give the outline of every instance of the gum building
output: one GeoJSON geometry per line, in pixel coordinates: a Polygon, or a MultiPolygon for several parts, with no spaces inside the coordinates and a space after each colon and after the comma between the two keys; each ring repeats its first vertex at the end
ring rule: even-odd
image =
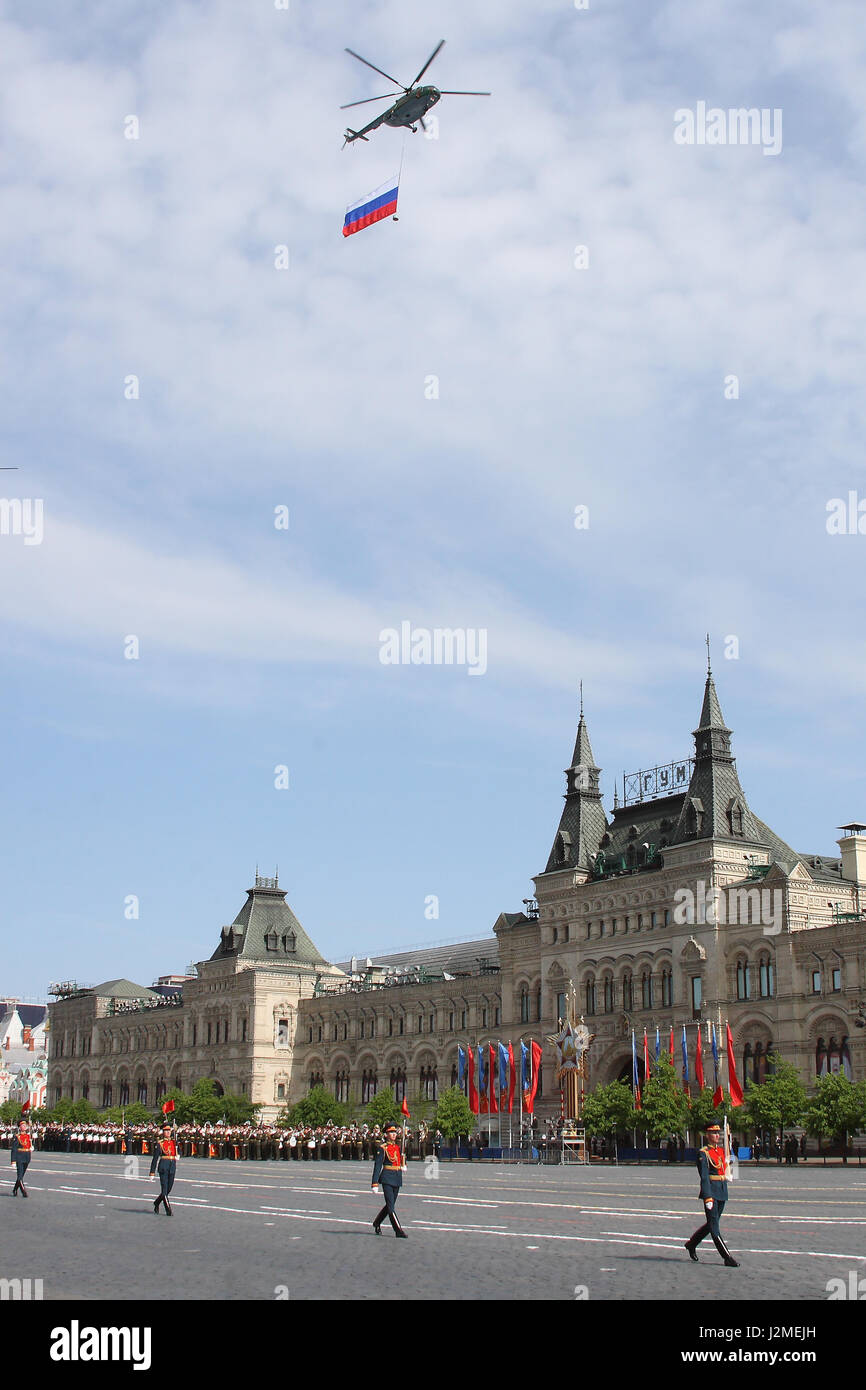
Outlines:
{"type": "Polygon", "coordinates": [[[827,1070],[866,1076],[866,823],[843,824],[835,855],[797,852],[758,817],[741,784],[712,675],[708,673],[691,756],[622,777],[608,813],[582,707],[563,802],[549,859],[520,911],[500,913],[490,932],[472,941],[330,964],[299,923],[276,879],[257,876],[235,921],[221,928],[216,949],[186,977],[165,977],[150,988],[120,978],[97,986],[55,985],[50,1027],[49,1100],[86,1097],[99,1106],[140,1100],[151,1106],[168,1086],[189,1089],[201,1077],[262,1104],[267,1119],[320,1083],[341,1100],[361,1105],[386,1086],[396,1097],[433,1099],[456,1080],[457,1045],[533,1039],[543,1044],[545,1060],[536,1110],[540,1120],[560,1113],[547,1036],[554,1032],[571,982],[594,1038],[589,1054],[587,1086],[631,1077],[631,1034],[675,1034],[678,1072],[685,1023],[692,1077],[697,1026],[711,1022],[731,1024],[741,1078],[763,1079],[773,1050],[797,1065],[806,1081],[827,1070]]]}

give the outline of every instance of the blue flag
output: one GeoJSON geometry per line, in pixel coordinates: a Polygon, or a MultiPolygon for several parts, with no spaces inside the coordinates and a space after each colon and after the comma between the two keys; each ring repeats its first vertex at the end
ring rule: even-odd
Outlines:
{"type": "Polygon", "coordinates": [[[466,1054],[465,1049],[458,1045],[458,1061],[457,1084],[458,1089],[463,1090],[466,1062],[466,1054]]]}
{"type": "Polygon", "coordinates": [[[687,1044],[686,1029],[685,1023],[683,1024],[682,1033],[682,1046],[683,1068],[683,1082],[689,1083],[689,1070],[687,1044]]]}
{"type": "Polygon", "coordinates": [[[500,1097],[508,1092],[508,1077],[509,1069],[507,1048],[500,1042],[498,1045],[499,1069],[499,1089],[500,1097]]]}
{"type": "Polygon", "coordinates": [[[521,1040],[521,1092],[524,1093],[530,1089],[530,1063],[529,1050],[526,1045],[521,1040]]]}
{"type": "Polygon", "coordinates": [[[478,1070],[478,1078],[479,1095],[486,1098],[488,1091],[488,1080],[486,1048],[480,1045],[477,1050],[478,1070]]]}
{"type": "Polygon", "coordinates": [[[660,1036],[659,1027],[657,1026],[655,1049],[655,1059],[658,1064],[660,1054],[660,1036]]]}

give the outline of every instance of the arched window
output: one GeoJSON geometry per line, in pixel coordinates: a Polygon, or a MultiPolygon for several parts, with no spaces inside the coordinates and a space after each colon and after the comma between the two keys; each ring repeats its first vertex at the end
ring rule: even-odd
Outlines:
{"type": "MultiPolygon", "coordinates": [[[[420,1073],[420,1089],[422,1097],[426,1100],[431,1101],[438,1100],[438,1072],[434,1065],[427,1068],[422,1067],[420,1073]]],[[[456,1070],[455,1068],[453,1081],[456,1085],[456,1070]]]]}
{"type": "Polygon", "coordinates": [[[530,998],[528,988],[524,986],[520,992],[520,1021],[527,1024],[530,1020],[530,998]]]}
{"type": "Polygon", "coordinates": [[[611,976],[607,975],[604,980],[604,1011],[608,1013],[612,1012],[614,1008],[614,994],[613,981],[611,976]]]}
{"type": "Polygon", "coordinates": [[[853,1074],[848,1039],[848,1035],[843,1035],[841,1041],[839,1050],[840,1070],[849,1080],[853,1080],[853,1074]]]}
{"type": "Polygon", "coordinates": [[[740,1000],[748,1000],[751,996],[751,968],[747,961],[741,959],[737,965],[737,998],[740,1000]]]}
{"type": "Polygon", "coordinates": [[[335,1079],[334,1088],[335,1098],[338,1102],[345,1103],[349,1102],[349,1073],[342,1070],[337,1072],[335,1079]]]}
{"type": "Polygon", "coordinates": [[[744,1080],[752,1074],[751,1070],[752,1056],[752,1046],[750,1042],[747,1042],[744,1047],[742,1057],[742,1075],[744,1080]]]}
{"type": "Polygon", "coordinates": [[[641,978],[641,988],[642,1008],[649,1009],[653,1007],[653,985],[652,976],[649,971],[643,971],[641,978]]]}
{"type": "Polygon", "coordinates": [[[137,1085],[137,1101],[146,1106],[147,1102],[148,1086],[145,1078],[139,1078],[137,1085]]]}
{"type": "Polygon", "coordinates": [[[377,1092],[378,1086],[376,1070],[372,1069],[369,1071],[364,1071],[362,1078],[362,1103],[367,1104],[377,1092]]]}
{"type": "Polygon", "coordinates": [[[631,974],[627,972],[623,977],[622,992],[622,1006],[625,1011],[630,1011],[634,1008],[633,999],[633,978],[631,974]]]}
{"type": "Polygon", "coordinates": [[[753,1078],[756,1084],[760,1084],[766,1079],[767,1069],[767,1058],[762,1043],[758,1042],[755,1046],[754,1053],[754,1065],[753,1078]]]}
{"type": "Polygon", "coordinates": [[[764,956],[760,958],[759,967],[759,984],[760,996],[763,998],[774,996],[774,964],[770,957],[764,956]]]}
{"type": "Polygon", "coordinates": [[[107,1108],[112,1106],[112,1082],[109,1080],[103,1082],[103,1092],[102,1107],[107,1108]]]}
{"type": "Polygon", "coordinates": [[[661,981],[662,999],[661,998],[662,1007],[671,1007],[672,1003],[672,972],[669,968],[662,971],[661,981]]]}
{"type": "Polygon", "coordinates": [[[590,978],[585,982],[585,1011],[587,1015],[594,1015],[596,1010],[596,999],[595,984],[594,980],[590,978]]]}
{"type": "Polygon", "coordinates": [[[406,1078],[405,1069],[402,1068],[392,1069],[390,1076],[390,1083],[395,1101],[399,1103],[405,1098],[406,1090],[406,1078]]]}

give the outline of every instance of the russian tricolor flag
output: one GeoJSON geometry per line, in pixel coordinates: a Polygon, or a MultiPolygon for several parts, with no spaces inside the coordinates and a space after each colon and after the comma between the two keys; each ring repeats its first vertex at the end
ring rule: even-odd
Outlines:
{"type": "Polygon", "coordinates": [[[346,212],[343,229],[343,236],[349,236],[367,227],[396,213],[399,185],[397,176],[371,193],[366,195],[348,208],[346,212]]]}

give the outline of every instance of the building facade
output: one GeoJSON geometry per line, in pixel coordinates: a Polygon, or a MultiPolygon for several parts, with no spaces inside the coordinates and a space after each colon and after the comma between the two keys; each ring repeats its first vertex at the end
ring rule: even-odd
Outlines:
{"type": "Polygon", "coordinates": [[[121,980],[90,988],[62,987],[52,1008],[49,1100],[86,1097],[98,1105],[155,1102],[162,1090],[211,1076],[217,1088],[257,1100],[267,1119],[320,1083],[346,1103],[362,1104],[386,1086],[397,1098],[433,1100],[456,1080],[457,1045],[538,1040],[546,1050],[536,1114],[542,1119],[560,1113],[548,1044],[572,985],[594,1038],[588,1057],[588,1086],[631,1075],[631,1036],[676,1034],[678,1071],[684,1024],[692,1067],[698,1026],[730,1023],[742,1078],[763,1079],[771,1051],[798,1065],[805,1080],[828,1070],[866,1076],[866,824],[844,825],[837,858],[797,853],[756,816],[741,786],[712,675],[708,673],[692,757],[625,777],[607,815],[582,707],[563,805],[550,857],[522,911],[500,914],[491,934],[476,941],[332,965],[300,926],[276,880],[257,877],[240,912],[194,976],[152,989],[121,980]]]}
{"type": "Polygon", "coordinates": [[[28,1004],[12,998],[0,1000],[0,1103],[9,1100],[19,1104],[28,1102],[34,1110],[45,1103],[47,1083],[46,1028],[48,1010],[45,1004],[28,1004]]]}

